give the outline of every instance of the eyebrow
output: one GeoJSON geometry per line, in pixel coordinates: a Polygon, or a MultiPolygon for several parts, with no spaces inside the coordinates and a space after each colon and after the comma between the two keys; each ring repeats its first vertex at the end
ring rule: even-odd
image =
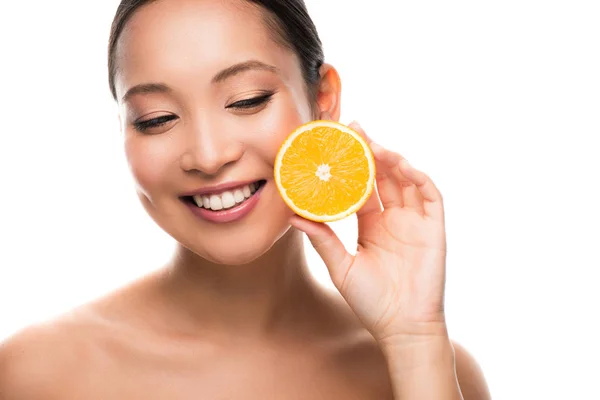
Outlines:
{"type": "MultiPolygon", "coordinates": [[[[257,60],[249,60],[247,61],[238,63],[226,68],[218,73],[212,78],[211,83],[213,84],[221,82],[243,72],[251,70],[263,70],[278,74],[280,70],[276,67],[257,60]]],[[[137,94],[165,93],[169,93],[173,90],[165,84],[161,83],[145,83],[143,84],[136,85],[129,89],[122,98],[122,102],[126,102],[128,99],[137,94]]]]}
{"type": "Polygon", "coordinates": [[[277,67],[269,65],[257,60],[249,60],[231,66],[223,70],[214,76],[211,83],[217,83],[227,79],[237,74],[250,70],[263,70],[271,72],[276,74],[279,72],[277,67]]]}
{"type": "Polygon", "coordinates": [[[128,99],[137,94],[163,93],[168,93],[172,91],[167,85],[160,83],[144,83],[146,84],[141,84],[134,86],[128,90],[122,98],[122,102],[126,102],[128,99]]]}

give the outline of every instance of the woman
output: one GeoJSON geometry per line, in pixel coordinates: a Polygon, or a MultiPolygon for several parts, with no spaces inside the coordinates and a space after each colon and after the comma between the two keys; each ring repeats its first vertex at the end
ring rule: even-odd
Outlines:
{"type": "MultiPolygon", "coordinates": [[[[296,217],[279,197],[272,178],[273,160],[282,141],[295,127],[314,119],[340,119],[340,79],[335,69],[324,61],[319,37],[302,1],[123,0],[117,10],[109,44],[109,84],[119,108],[127,156],[141,202],[156,223],[178,242],[177,252],[165,268],[95,302],[80,307],[57,320],[28,328],[4,343],[0,352],[0,399],[426,399],[489,399],[484,377],[471,356],[448,338],[443,308],[445,265],[445,236],[442,197],[430,179],[396,154],[371,143],[378,167],[378,190],[358,213],[359,239],[357,256],[350,256],[329,227],[296,217]],[[322,289],[309,275],[302,246],[302,232],[306,233],[327,266],[341,296],[322,289]],[[217,195],[200,215],[193,212],[195,196],[217,195]],[[223,192],[245,194],[236,205],[222,203],[223,192]]],[[[352,127],[364,135],[358,123],[352,127]]]]}

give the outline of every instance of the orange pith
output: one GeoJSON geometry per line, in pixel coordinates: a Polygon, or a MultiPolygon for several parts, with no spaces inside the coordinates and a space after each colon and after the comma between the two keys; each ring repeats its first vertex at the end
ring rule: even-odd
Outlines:
{"type": "Polygon", "coordinates": [[[323,222],[339,220],[357,211],[366,201],[373,189],[375,170],[372,154],[366,142],[355,132],[346,126],[330,121],[313,121],[300,127],[287,138],[279,151],[275,164],[275,180],[284,201],[298,214],[308,219],[323,222]]]}

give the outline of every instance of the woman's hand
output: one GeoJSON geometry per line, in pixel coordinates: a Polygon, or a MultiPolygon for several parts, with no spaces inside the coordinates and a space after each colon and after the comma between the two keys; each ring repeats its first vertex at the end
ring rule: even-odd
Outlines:
{"type": "Polygon", "coordinates": [[[354,123],[349,125],[369,142],[375,157],[377,171],[376,188],[368,201],[358,212],[358,247],[355,257],[348,253],[339,239],[328,225],[306,220],[296,215],[291,220],[292,225],[305,232],[327,266],[334,284],[364,325],[380,343],[396,345],[400,343],[412,344],[425,339],[447,335],[444,311],[444,300],[446,245],[444,214],[441,194],[432,181],[426,174],[414,168],[400,155],[373,143],[358,124],[354,123]]]}

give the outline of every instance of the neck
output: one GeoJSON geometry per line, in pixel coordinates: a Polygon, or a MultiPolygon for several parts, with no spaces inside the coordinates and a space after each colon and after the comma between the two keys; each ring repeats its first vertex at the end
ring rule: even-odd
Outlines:
{"type": "Polygon", "coordinates": [[[178,247],[172,262],[166,271],[164,285],[167,304],[172,305],[171,315],[187,325],[192,324],[194,331],[201,330],[206,333],[214,333],[220,337],[231,335],[246,337],[261,336],[286,325],[288,329],[306,313],[309,302],[313,303],[319,290],[308,270],[303,247],[303,241],[301,233],[292,227],[269,251],[249,264],[232,266],[214,264],[203,259],[182,246],[178,247]]]}

